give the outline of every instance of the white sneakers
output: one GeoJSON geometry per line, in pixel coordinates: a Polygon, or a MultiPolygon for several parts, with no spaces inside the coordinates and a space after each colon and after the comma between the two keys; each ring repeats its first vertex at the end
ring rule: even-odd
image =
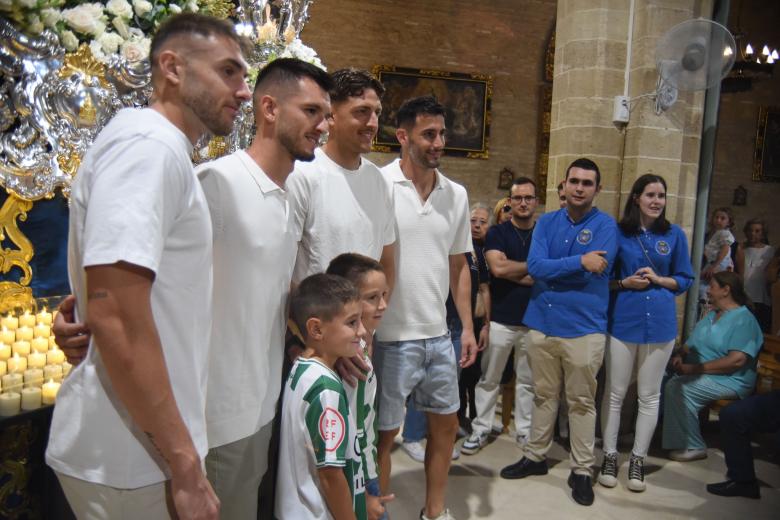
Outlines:
{"type": "Polygon", "coordinates": [[[685,449],[681,450],[673,450],[669,452],[669,459],[680,462],[688,462],[707,458],[707,453],[706,449],[685,449]]]}
{"type": "Polygon", "coordinates": [[[424,515],[424,508],[420,514],[420,520],[455,520],[454,516],[451,515],[448,509],[446,509],[441,513],[435,517],[430,518],[424,515]]]}
{"type": "Polygon", "coordinates": [[[469,437],[463,444],[461,449],[462,453],[469,455],[475,454],[483,447],[487,444],[488,440],[488,434],[481,434],[477,432],[473,432],[469,437]]]}
{"type": "MultiPolygon", "coordinates": [[[[425,457],[425,447],[422,441],[415,441],[411,442],[402,442],[402,448],[407,454],[411,458],[417,462],[424,463],[425,457]]],[[[451,459],[456,461],[460,456],[460,451],[456,443],[453,447],[451,459]]]]}

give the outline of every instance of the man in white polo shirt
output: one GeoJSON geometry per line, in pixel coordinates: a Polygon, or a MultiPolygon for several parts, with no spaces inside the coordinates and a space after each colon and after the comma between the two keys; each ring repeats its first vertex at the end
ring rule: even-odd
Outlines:
{"type": "Polygon", "coordinates": [[[390,451],[403,419],[406,400],[410,395],[416,409],[427,413],[428,439],[425,458],[426,502],[420,518],[446,520],[453,519],[445,507],[446,485],[452,451],[458,426],[457,413],[460,405],[454,349],[447,331],[445,304],[450,288],[463,326],[461,367],[470,366],[476,358],[477,344],[474,338],[470,299],[470,272],[464,253],[471,251],[470,219],[467,195],[464,188],[446,178],[437,170],[445,143],[445,109],[431,96],[409,99],[398,109],[396,134],[402,149],[402,157],[381,170],[392,189],[397,232],[396,264],[398,273],[393,296],[377,334],[378,341],[374,354],[379,387],[378,410],[380,489],[384,494],[388,491],[390,472],[390,451]]]}
{"type": "Polygon", "coordinates": [[[84,158],[73,186],[70,209],[69,272],[79,314],[92,330],[92,341],[85,358],[63,383],[54,413],[45,460],[56,472],[66,496],[77,518],[146,519],[182,518],[217,519],[220,505],[201,467],[207,448],[205,416],[206,380],[211,312],[212,241],[208,207],[189,158],[194,143],[207,131],[220,135],[229,133],[241,103],[251,98],[244,79],[246,70],[239,39],[230,23],[198,14],[176,15],[159,28],[150,47],[153,97],[150,108],[121,110],[103,129],[84,158]]]}
{"type": "Polygon", "coordinates": [[[327,117],[330,112],[328,92],[333,83],[325,70],[297,59],[276,59],[258,74],[253,97],[256,133],[250,147],[196,168],[207,199],[212,221],[214,246],[214,303],[206,413],[209,447],[206,463],[207,474],[222,504],[221,519],[226,520],[256,519],[259,485],[268,467],[269,446],[281,383],[287,299],[300,235],[285,185],[295,161],[311,161],[322,134],[327,130],[327,117]]]}

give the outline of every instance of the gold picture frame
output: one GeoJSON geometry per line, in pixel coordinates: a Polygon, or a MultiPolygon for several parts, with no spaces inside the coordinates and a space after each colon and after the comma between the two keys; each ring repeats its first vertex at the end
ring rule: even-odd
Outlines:
{"type": "Polygon", "coordinates": [[[762,182],[780,182],[780,107],[760,106],[759,111],[755,148],[752,180],[762,182]]]}

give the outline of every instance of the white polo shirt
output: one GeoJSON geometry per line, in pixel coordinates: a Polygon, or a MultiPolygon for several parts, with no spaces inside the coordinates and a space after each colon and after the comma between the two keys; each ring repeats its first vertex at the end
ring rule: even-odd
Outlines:
{"type": "MultiPolygon", "coordinates": [[[[190,156],[192,146],[185,135],[154,109],[126,109],[119,112],[100,133],[85,156],[72,187],[68,255],[70,283],[77,300],[78,321],[88,321],[85,267],[112,264],[122,261],[149,269],[156,273],[151,292],[151,306],[173,392],[180,413],[200,456],[205,457],[207,449],[205,417],[206,381],[211,314],[212,232],[205,196],[193,172],[190,156]]],[[[46,461],[53,469],[68,476],[121,489],[131,489],[166,481],[165,465],[115,393],[93,336],[87,355],[62,384],[53,416],[46,461]]],[[[143,368],[145,360],[139,356],[133,361],[143,368]]]]}
{"type": "Polygon", "coordinates": [[[238,151],[227,156],[200,166],[196,170],[206,196],[212,220],[214,249],[214,276],[213,317],[206,411],[209,448],[220,446],[251,436],[273,419],[280,391],[286,317],[285,311],[300,232],[296,230],[287,193],[270,179],[246,152],[238,151]]]}
{"type": "Polygon", "coordinates": [[[360,167],[356,170],[345,169],[330,159],[325,152],[317,148],[313,162],[297,162],[294,171],[288,179],[287,184],[292,199],[295,203],[297,224],[303,229],[293,279],[297,283],[311,274],[324,272],[332,259],[342,253],[359,253],[379,260],[384,246],[395,243],[395,235],[392,202],[389,189],[379,169],[371,162],[362,157],[360,167]]]}
{"type": "Polygon", "coordinates": [[[396,280],[390,304],[376,333],[379,341],[400,341],[425,339],[441,336],[447,332],[445,304],[449,290],[449,256],[472,251],[467,192],[462,186],[448,179],[437,170],[435,187],[426,201],[422,201],[411,180],[406,178],[400,168],[400,158],[381,169],[392,190],[396,225],[397,242],[395,250],[396,280]]]}

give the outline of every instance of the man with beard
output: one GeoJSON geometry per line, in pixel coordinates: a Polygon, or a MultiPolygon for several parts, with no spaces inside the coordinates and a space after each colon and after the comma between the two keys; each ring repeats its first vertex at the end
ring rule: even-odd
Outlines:
{"type": "Polygon", "coordinates": [[[149,108],[121,110],[100,133],[85,156],[72,188],[69,239],[69,272],[79,315],[88,325],[93,335],[84,360],[63,383],[54,413],[46,459],[57,474],[70,505],[78,518],[218,518],[220,504],[201,467],[207,448],[205,409],[206,377],[211,310],[211,281],[212,251],[211,226],[205,197],[193,171],[189,157],[194,143],[207,131],[223,136],[230,131],[241,104],[251,97],[244,80],[247,69],[235,31],[231,23],[199,15],[176,15],[160,27],[151,45],[153,100],[149,108]]]}
{"type": "Polygon", "coordinates": [[[384,494],[388,491],[390,472],[390,451],[403,418],[406,399],[410,396],[415,408],[427,413],[428,429],[425,462],[426,486],[426,502],[420,518],[446,520],[453,518],[445,507],[445,496],[450,460],[458,426],[459,397],[455,353],[446,328],[445,305],[449,287],[463,326],[461,368],[474,363],[477,352],[471,313],[471,283],[469,269],[464,253],[471,251],[469,212],[466,190],[437,171],[445,143],[444,107],[431,96],[407,100],[398,110],[396,135],[401,145],[402,156],[382,170],[391,188],[398,233],[395,262],[399,272],[393,296],[377,334],[378,341],[374,354],[379,387],[378,410],[380,489],[384,494]]]}
{"type": "Polygon", "coordinates": [[[327,117],[330,112],[328,90],[333,86],[330,76],[320,68],[297,59],[276,59],[265,67],[258,76],[253,96],[256,131],[251,147],[196,168],[207,199],[212,221],[214,246],[214,274],[213,317],[206,411],[209,451],[206,461],[207,474],[222,504],[221,517],[227,520],[257,518],[258,488],[268,466],[269,446],[281,383],[287,300],[300,232],[290,206],[290,195],[285,185],[296,161],[311,161],[320,138],[327,129],[327,117]]]}

